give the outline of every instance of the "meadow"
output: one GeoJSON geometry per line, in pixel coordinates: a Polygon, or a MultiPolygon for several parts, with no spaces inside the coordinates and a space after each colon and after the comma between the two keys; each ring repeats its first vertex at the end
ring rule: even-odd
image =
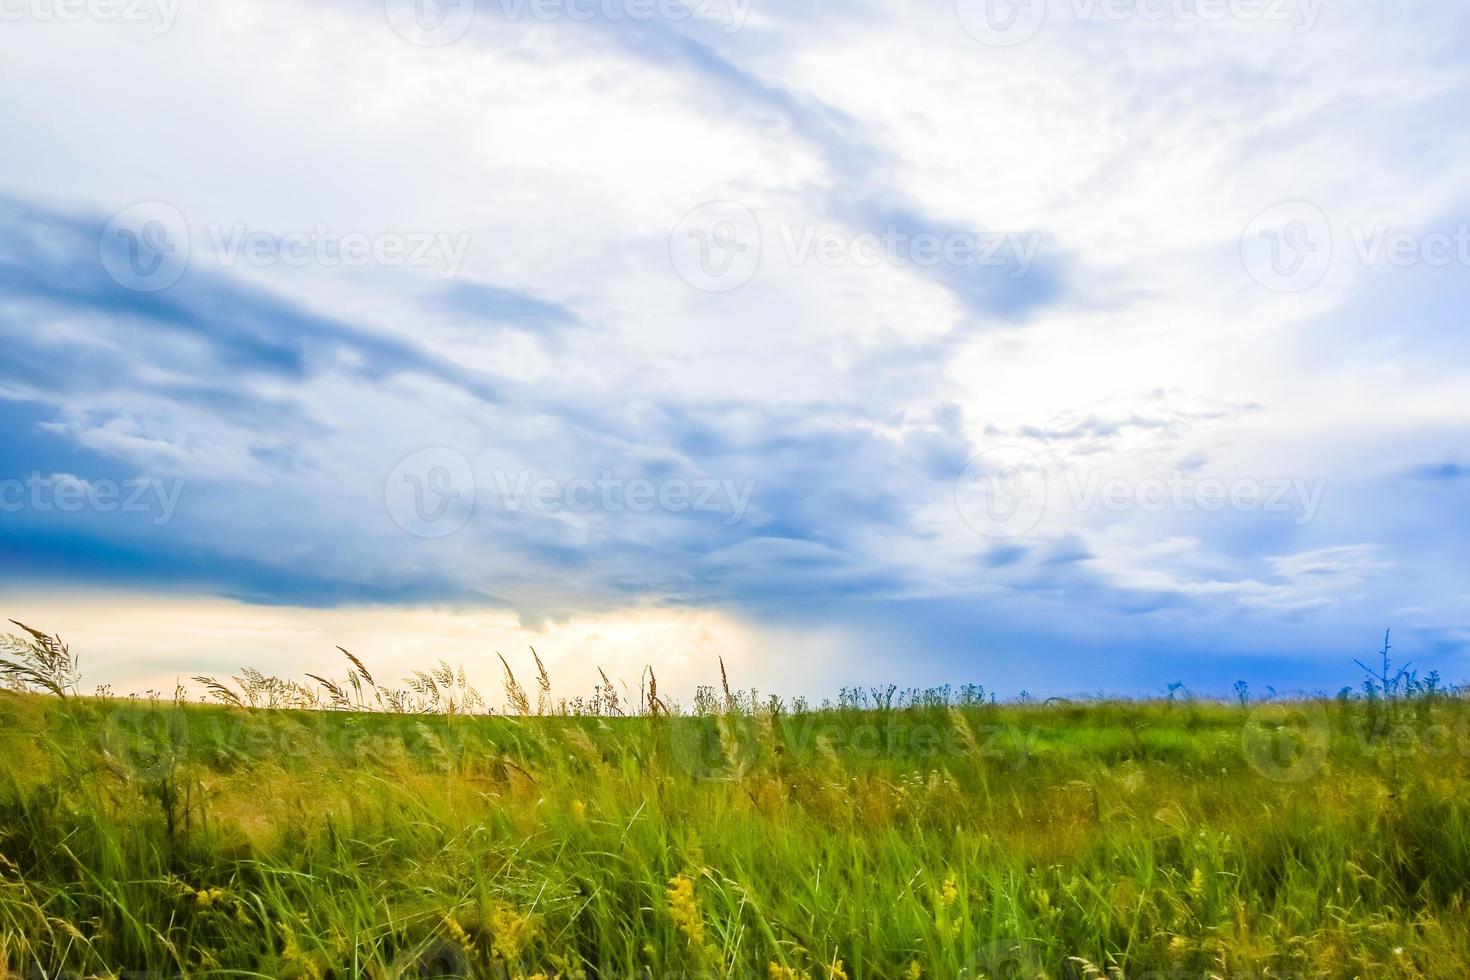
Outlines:
{"type": "Polygon", "coordinates": [[[1470,708],[1461,692],[1400,674],[1325,698],[1203,700],[1178,689],[1156,700],[1000,701],[979,688],[849,689],[822,705],[733,690],[721,673],[685,707],[661,698],[651,672],[632,690],[599,676],[590,697],[559,698],[538,659],[525,687],[506,664],[495,705],[445,665],[390,688],[349,654],[338,677],[196,679],[204,697],[81,695],[75,659],[57,639],[33,630],[6,640],[0,720],[0,968],[21,977],[804,978],[1462,978],[1470,975],[1470,708]]]}

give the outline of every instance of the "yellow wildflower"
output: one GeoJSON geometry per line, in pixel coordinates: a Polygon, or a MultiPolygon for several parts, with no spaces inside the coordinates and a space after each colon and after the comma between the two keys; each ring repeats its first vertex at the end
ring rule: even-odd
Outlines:
{"type": "Polygon", "coordinates": [[[704,926],[701,914],[695,898],[693,879],[686,875],[677,875],[669,881],[666,892],[670,907],[670,914],[676,925],[687,937],[692,946],[702,946],[704,938],[704,926]]]}
{"type": "Polygon", "coordinates": [[[446,930],[453,941],[467,954],[472,954],[474,950],[473,942],[464,929],[453,916],[446,916],[444,921],[446,930]]]}
{"type": "Polygon", "coordinates": [[[768,966],[768,980],[809,980],[809,974],[797,970],[789,966],[772,962],[768,966]]]}
{"type": "Polygon", "coordinates": [[[954,904],[958,896],[958,887],[955,877],[952,873],[948,875],[943,883],[941,894],[941,899],[942,903],[946,908],[954,904]]]}
{"type": "Polygon", "coordinates": [[[492,948],[495,956],[506,961],[513,961],[519,958],[531,939],[534,932],[534,924],[529,916],[521,914],[507,906],[498,906],[491,912],[491,926],[493,934],[492,948]]]}
{"type": "Polygon", "coordinates": [[[218,888],[205,888],[194,893],[196,903],[200,906],[206,908],[224,901],[227,897],[225,890],[218,888]]]}

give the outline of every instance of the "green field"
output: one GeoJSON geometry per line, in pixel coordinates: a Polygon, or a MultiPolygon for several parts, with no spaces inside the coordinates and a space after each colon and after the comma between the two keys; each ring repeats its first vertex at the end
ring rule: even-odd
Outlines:
{"type": "MultiPolygon", "coordinates": [[[[508,683],[506,710],[490,713],[452,676],[431,695],[411,684],[394,710],[312,710],[0,692],[0,963],[19,976],[512,977],[1173,977],[1470,977],[1470,706],[1456,693],[1376,694],[1261,704],[1193,700],[996,703],[978,691],[850,692],[825,708],[703,689],[696,709],[607,691],[569,703],[508,683]]],[[[296,687],[247,676],[240,700],[383,704],[371,680],[296,687]]]]}

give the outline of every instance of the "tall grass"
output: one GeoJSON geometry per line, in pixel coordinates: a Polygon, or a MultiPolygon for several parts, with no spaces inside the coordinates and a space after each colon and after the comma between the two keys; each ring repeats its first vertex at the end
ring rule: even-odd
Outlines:
{"type": "Polygon", "coordinates": [[[849,689],[821,710],[731,689],[728,677],[685,710],[665,699],[651,673],[636,694],[621,693],[603,676],[593,697],[556,699],[542,664],[529,691],[503,663],[507,712],[491,713],[458,672],[442,667],[388,688],[349,654],[350,676],[297,684],[247,672],[216,685],[212,704],[0,693],[0,964],[16,975],[351,977],[1131,977],[1464,977],[1470,974],[1470,710],[1458,692],[1412,688],[1263,705],[1197,701],[1000,704],[980,690],[849,689]]]}

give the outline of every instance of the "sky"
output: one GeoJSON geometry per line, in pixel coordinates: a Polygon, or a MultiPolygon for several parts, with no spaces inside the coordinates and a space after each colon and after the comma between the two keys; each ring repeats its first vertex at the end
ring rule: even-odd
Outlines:
{"type": "Polygon", "coordinates": [[[1256,690],[1337,690],[1392,629],[1395,658],[1470,681],[1470,168],[1470,9],[1415,0],[904,0],[815,5],[746,0],[256,0],[0,0],[0,613],[70,640],[90,683],[133,691],[248,665],[292,675],[336,669],[340,643],[386,675],[449,659],[493,691],[501,653],[524,669],[535,646],[562,694],[590,691],[599,666],[635,687],[645,665],[684,698],[727,664],[735,685],[822,697],[845,685],[979,683],[1002,694],[1157,693],[1173,682],[1221,695],[1239,678],[1256,690]]]}

